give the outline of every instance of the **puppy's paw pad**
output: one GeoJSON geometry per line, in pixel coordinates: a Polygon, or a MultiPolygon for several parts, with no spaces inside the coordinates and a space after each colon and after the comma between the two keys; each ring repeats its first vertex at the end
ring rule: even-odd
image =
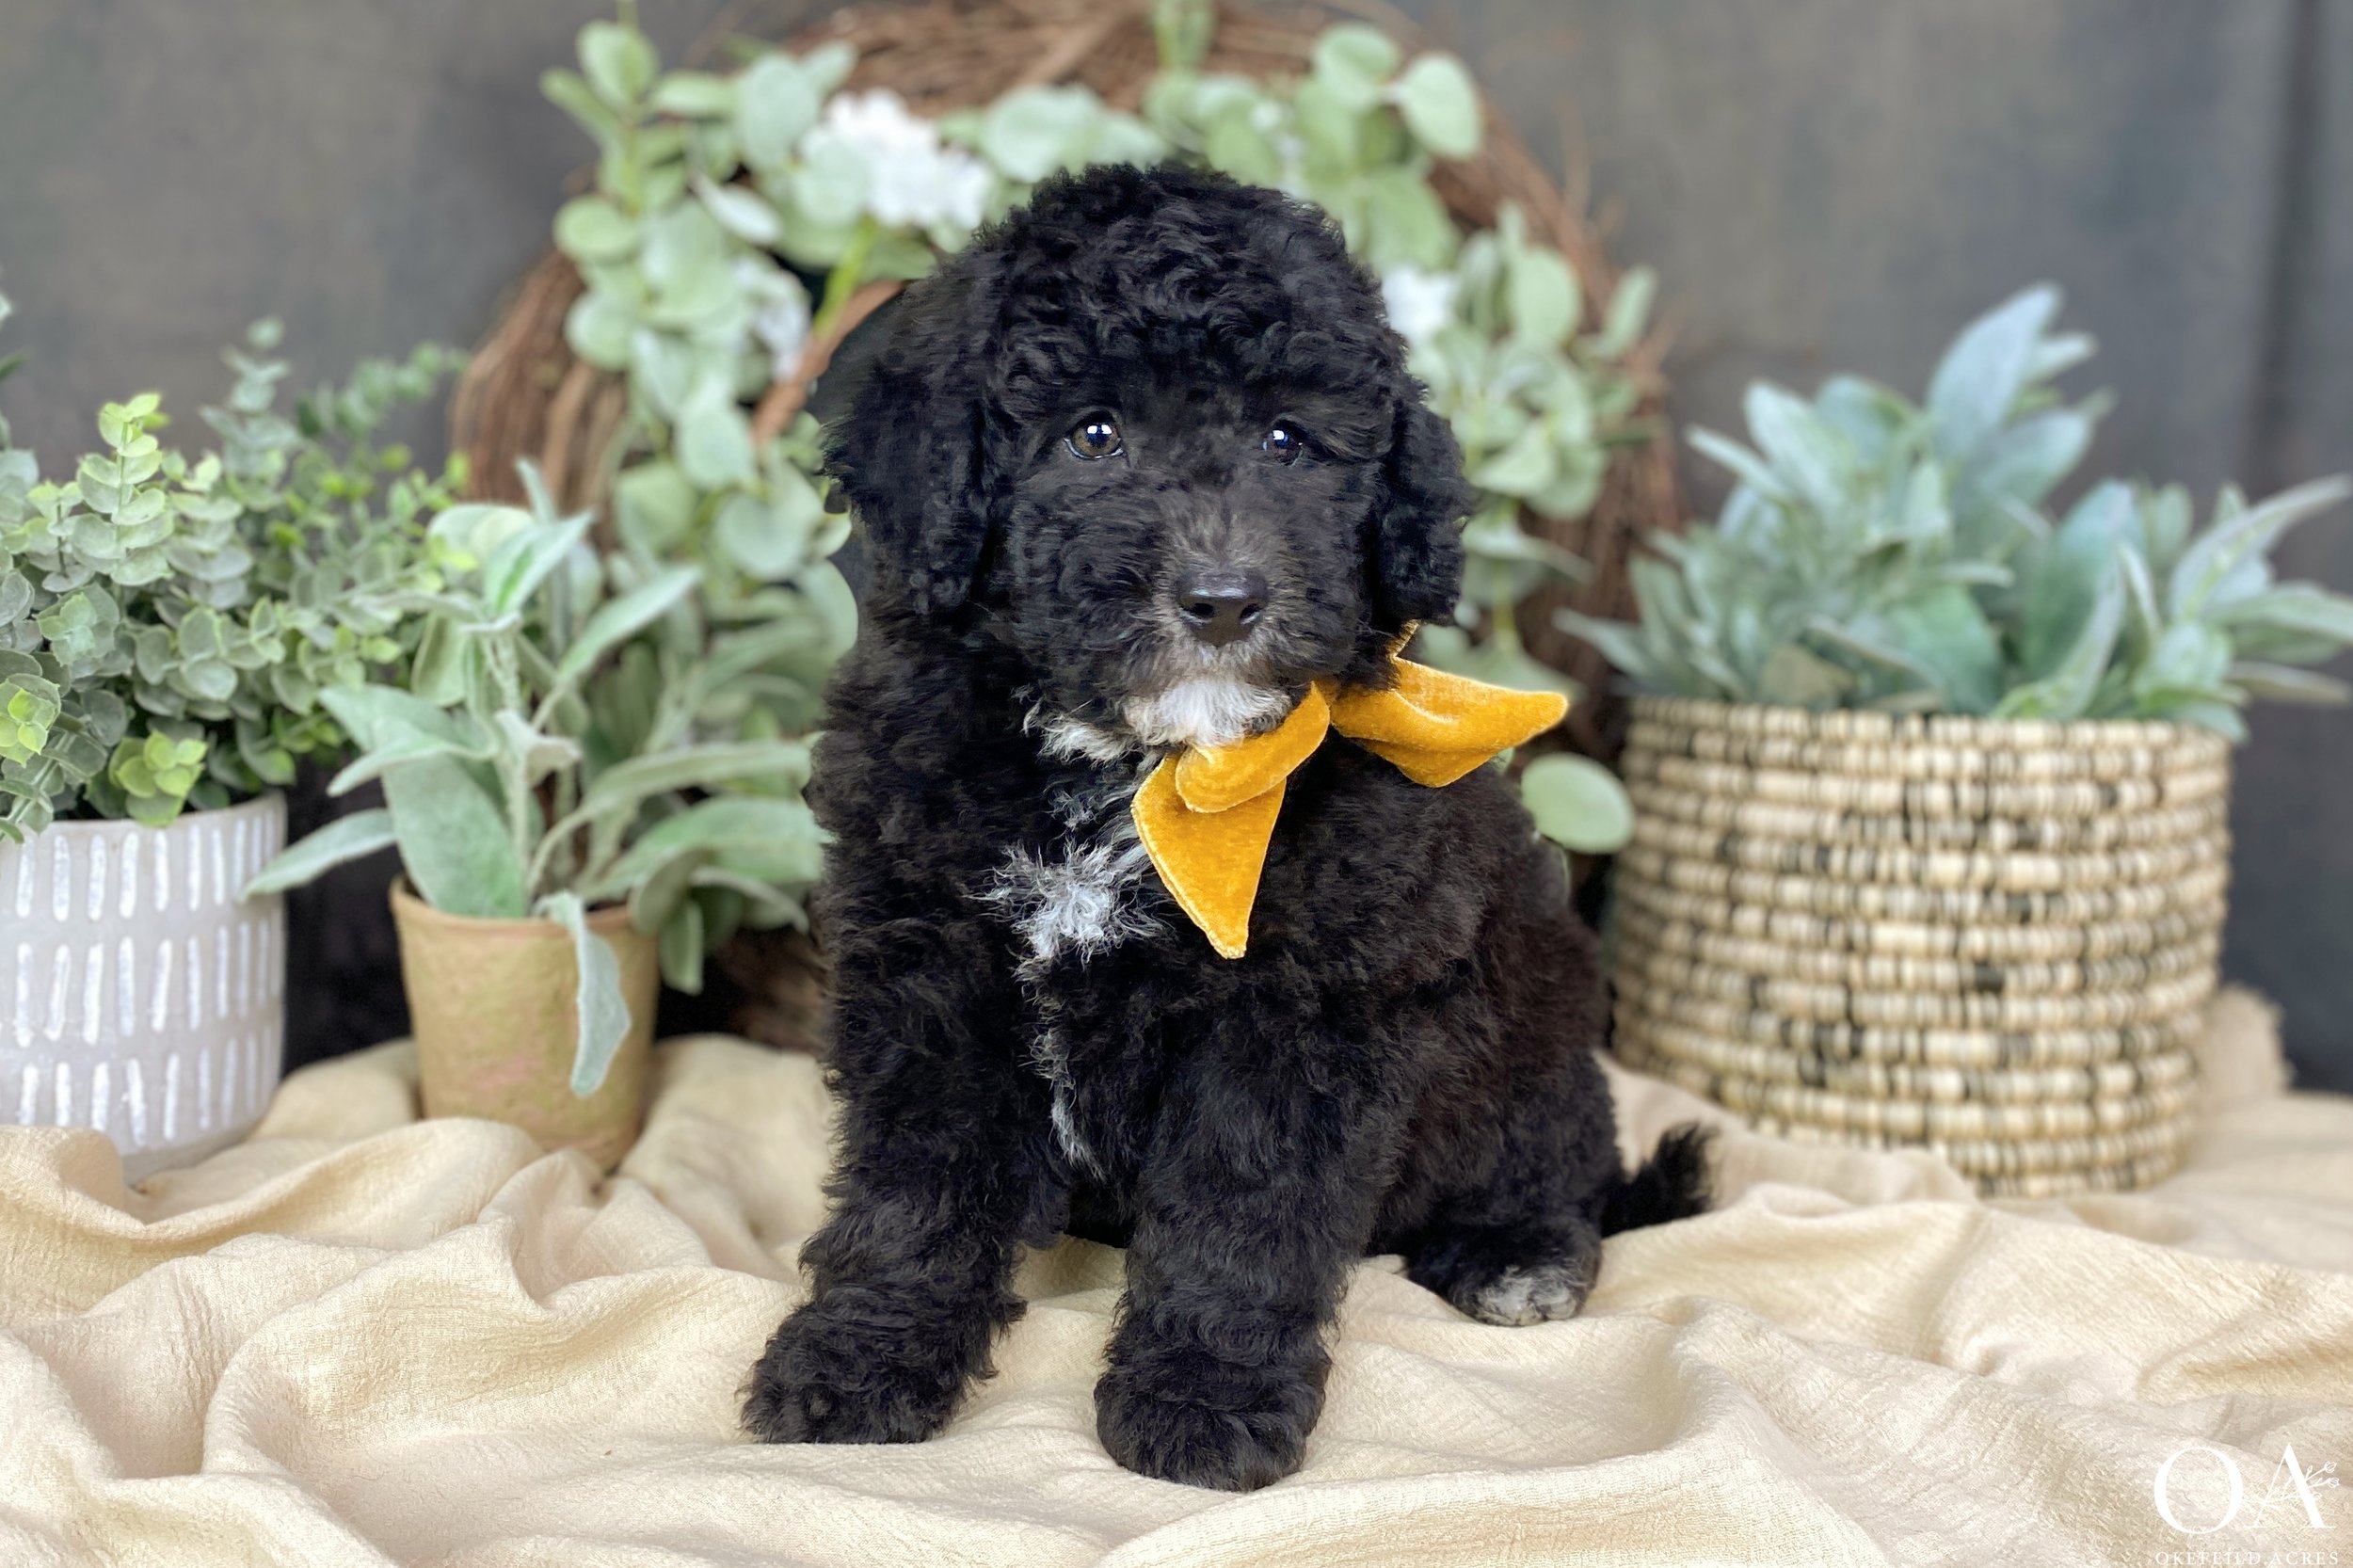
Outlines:
{"type": "Polygon", "coordinates": [[[1580,1311],[1594,1283],[1594,1271],[1570,1262],[1552,1262],[1526,1268],[1507,1267],[1498,1274],[1461,1292],[1456,1303],[1465,1314],[1481,1321],[1503,1326],[1528,1326],[1543,1321],[1571,1319],[1580,1311]]]}

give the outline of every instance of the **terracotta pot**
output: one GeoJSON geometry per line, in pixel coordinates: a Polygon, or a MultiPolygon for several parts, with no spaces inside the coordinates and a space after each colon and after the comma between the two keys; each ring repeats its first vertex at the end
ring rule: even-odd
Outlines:
{"type": "Polygon", "coordinates": [[[608,1170],[619,1160],[641,1130],[647,1095],[650,1038],[659,982],[656,940],[632,929],[624,905],[591,912],[589,928],[614,946],[632,1022],[601,1087],[585,1098],[574,1095],[568,1081],[575,1053],[577,970],[570,935],[557,922],[458,917],[434,909],[397,882],[391,894],[419,1060],[424,1112],[430,1116],[472,1116],[504,1121],[524,1128],[548,1148],[578,1148],[608,1170]]]}

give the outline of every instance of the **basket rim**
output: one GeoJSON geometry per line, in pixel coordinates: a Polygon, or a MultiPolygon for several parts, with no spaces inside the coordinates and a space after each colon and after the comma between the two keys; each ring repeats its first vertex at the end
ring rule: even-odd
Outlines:
{"type": "Polygon", "coordinates": [[[1662,725],[1723,730],[1738,734],[1898,745],[1942,744],[1984,749],[2052,749],[2072,746],[2167,748],[2184,744],[2230,750],[2228,738],[2212,729],[2170,720],[2137,718],[2031,719],[1945,712],[1902,715],[1864,709],[1807,709],[1799,706],[1637,692],[1627,698],[1636,718],[1662,725]]]}

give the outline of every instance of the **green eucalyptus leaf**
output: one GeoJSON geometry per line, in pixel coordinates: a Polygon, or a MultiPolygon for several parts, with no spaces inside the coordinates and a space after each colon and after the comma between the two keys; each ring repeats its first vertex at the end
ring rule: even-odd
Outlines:
{"type": "Polygon", "coordinates": [[[1571,753],[1556,753],[1529,761],[1520,779],[1522,800],[1542,834],[1565,848],[1586,854],[1611,854],[1632,840],[1633,807],[1624,788],[1614,775],[1593,760],[1571,753]]]}
{"type": "Polygon", "coordinates": [[[743,185],[714,184],[704,178],[694,186],[708,215],[727,232],[749,244],[763,247],[774,245],[782,235],[784,224],[774,207],[755,191],[743,185]]]}
{"type": "Polygon", "coordinates": [[[680,470],[689,482],[706,490],[750,484],[754,477],[754,456],[749,423],[725,382],[711,378],[696,389],[680,410],[675,437],[674,456],[680,470]]]}
{"type": "Polygon", "coordinates": [[[654,460],[625,470],[615,485],[615,513],[618,530],[629,545],[652,556],[662,556],[684,539],[692,526],[697,503],[697,490],[673,461],[654,460]]]}
{"type": "Polygon", "coordinates": [[[736,78],[735,125],[746,163],[762,171],[781,165],[791,156],[793,147],[817,122],[823,94],[791,56],[779,52],[763,54],[736,78]]]}
{"type": "Polygon", "coordinates": [[[1417,57],[1406,69],[1398,84],[1398,106],[1409,129],[1423,145],[1441,156],[1459,159],[1476,154],[1481,142],[1481,109],[1476,87],[1462,61],[1448,53],[1429,53],[1417,57]]]}
{"type": "Polygon", "coordinates": [[[579,39],[579,54],[584,78],[606,105],[616,110],[626,109],[638,103],[651,87],[660,66],[651,43],[635,27],[622,24],[600,21],[584,25],[579,39]]]}
{"type": "Polygon", "coordinates": [[[1547,248],[1530,247],[1513,253],[1506,266],[1506,288],[1509,314],[1514,333],[1528,341],[1551,347],[1566,343],[1576,329],[1582,306],[1577,280],[1563,257],[1547,248]]]}
{"type": "Polygon", "coordinates": [[[737,101],[737,85],[728,78],[699,72],[680,71],[663,75],[648,98],[652,107],[663,112],[696,119],[727,118],[734,113],[737,101]]]}
{"type": "Polygon", "coordinates": [[[1350,111],[1360,112],[1370,108],[1381,100],[1383,88],[1397,72],[1403,55],[1396,43],[1379,29],[1364,24],[1343,23],[1324,29],[1314,45],[1311,67],[1315,80],[1350,111]]]}
{"type": "Polygon", "coordinates": [[[566,343],[580,358],[602,369],[618,371],[627,366],[631,337],[638,323],[634,312],[616,296],[593,291],[582,295],[568,311],[565,326],[566,343]]]}
{"type": "Polygon", "coordinates": [[[558,247],[576,261],[594,262],[617,261],[634,254],[641,240],[638,225],[602,196],[583,196],[567,202],[557,213],[553,234],[558,247]]]}
{"type": "Polygon", "coordinates": [[[1057,86],[1018,87],[996,101],[984,115],[979,134],[979,149],[992,164],[1015,180],[1032,184],[1064,166],[1102,113],[1100,103],[1086,89],[1057,86]]]}

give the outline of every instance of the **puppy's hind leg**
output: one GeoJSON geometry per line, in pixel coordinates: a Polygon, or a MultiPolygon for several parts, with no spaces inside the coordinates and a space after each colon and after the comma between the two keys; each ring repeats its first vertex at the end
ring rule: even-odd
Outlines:
{"type": "Polygon", "coordinates": [[[1483,1184],[1443,1199],[1434,1215],[1406,1241],[1408,1277],[1444,1296],[1464,1314],[1493,1324],[1524,1325],[1573,1317],[1580,1310],[1597,1277],[1604,1234],[1699,1211],[1705,1205],[1705,1142],[1694,1128],[1671,1133],[1656,1158],[1629,1179],[1618,1165],[1613,1111],[1606,1081],[1590,1052],[1579,1050],[1557,1064],[1502,1119],[1498,1149],[1483,1184]]]}

